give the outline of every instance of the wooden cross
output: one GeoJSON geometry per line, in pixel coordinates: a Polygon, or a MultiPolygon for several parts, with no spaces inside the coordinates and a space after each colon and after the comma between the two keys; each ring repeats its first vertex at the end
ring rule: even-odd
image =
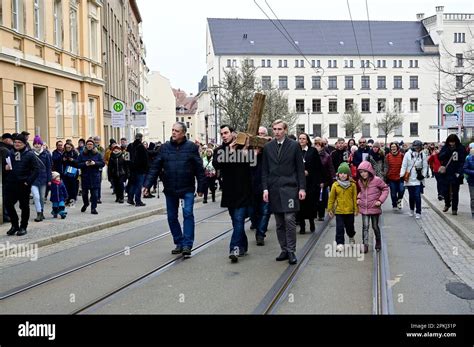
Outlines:
{"type": "Polygon", "coordinates": [[[258,135],[258,130],[260,126],[262,118],[265,103],[266,95],[260,93],[256,93],[253,100],[253,104],[250,116],[248,121],[247,132],[238,132],[236,142],[239,145],[245,145],[248,138],[249,142],[249,147],[256,148],[263,148],[268,141],[266,138],[260,137],[258,135]]]}

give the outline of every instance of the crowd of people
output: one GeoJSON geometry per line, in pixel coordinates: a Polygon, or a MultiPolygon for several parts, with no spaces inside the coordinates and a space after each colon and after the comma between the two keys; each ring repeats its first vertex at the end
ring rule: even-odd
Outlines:
{"type": "Polygon", "coordinates": [[[220,131],[222,145],[202,145],[188,140],[186,126],[178,121],[173,127],[171,139],[165,143],[146,143],[139,133],[130,145],[125,137],[118,143],[112,139],[105,150],[98,136],[79,140],[76,148],[71,140],[56,141],[56,148],[51,152],[39,136],[35,136],[30,147],[28,131],[17,134],[3,134],[0,149],[2,164],[4,221],[12,223],[8,235],[26,235],[30,213],[30,197],[32,197],[36,212],[35,223],[46,219],[45,200],[49,195],[52,218],[66,218],[68,207],[76,205],[78,195],[82,196],[81,212],[86,212],[90,205],[90,214],[97,215],[102,196],[101,185],[105,169],[117,204],[127,203],[137,207],[147,206],[142,199],[151,198],[160,193],[159,181],[163,184],[169,225],[175,245],[172,254],[191,255],[194,239],[194,219],[193,208],[196,196],[203,196],[203,204],[208,203],[208,194],[215,203],[217,189],[222,191],[221,206],[228,209],[233,227],[229,248],[229,258],[235,263],[248,252],[248,241],[245,230],[245,220],[249,216],[257,245],[264,246],[270,215],[275,215],[276,233],[282,251],[276,260],[296,264],[296,229],[298,224],[300,234],[306,233],[306,220],[312,233],[316,230],[316,221],[324,221],[327,212],[330,218],[336,217],[336,238],[337,251],[343,251],[346,233],[350,244],[355,244],[355,216],[362,215],[362,243],[365,254],[369,249],[369,224],[374,229],[376,250],[381,250],[379,219],[384,201],[390,196],[393,210],[402,210],[404,192],[408,190],[409,214],[417,219],[421,218],[421,196],[425,187],[425,179],[433,175],[437,182],[437,195],[445,204],[444,213],[451,209],[453,216],[458,214],[460,184],[467,180],[471,198],[471,212],[474,219],[474,142],[465,149],[456,134],[450,134],[444,143],[430,144],[415,140],[410,145],[394,142],[388,145],[363,138],[346,140],[340,137],[332,147],[325,138],[312,138],[303,132],[296,137],[288,134],[288,124],[279,119],[272,124],[273,137],[268,137],[268,128],[260,127],[258,134],[269,141],[263,148],[249,148],[248,144],[238,146],[236,133],[230,125],[222,125],[220,131]],[[182,200],[183,227],[178,220],[178,209],[182,200]],[[17,214],[15,205],[18,201],[21,212],[21,220],[17,214]]]}

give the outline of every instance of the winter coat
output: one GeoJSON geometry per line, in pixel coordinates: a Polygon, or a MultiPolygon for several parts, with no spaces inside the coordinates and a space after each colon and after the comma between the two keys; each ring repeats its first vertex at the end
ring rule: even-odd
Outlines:
{"type": "Polygon", "coordinates": [[[331,187],[335,179],[336,173],[335,169],[333,165],[331,157],[327,152],[323,150],[323,151],[319,152],[320,157],[322,165],[323,165],[323,173],[322,178],[323,182],[325,185],[325,187],[331,187]]]}
{"type": "MultiPolygon", "coordinates": [[[[5,163],[5,159],[9,156],[11,150],[13,150],[13,146],[8,145],[0,141],[0,161],[1,163],[5,163]]],[[[5,184],[7,175],[8,175],[10,171],[6,171],[5,169],[5,165],[2,165],[2,183],[5,184]]]]}
{"type": "Polygon", "coordinates": [[[66,187],[62,181],[53,181],[51,185],[51,194],[50,201],[54,203],[64,202],[68,199],[68,195],[66,187]]]}
{"type": "Polygon", "coordinates": [[[399,175],[402,180],[406,172],[410,170],[410,176],[408,182],[404,182],[404,186],[417,186],[421,184],[426,185],[424,183],[424,179],[421,181],[417,179],[417,170],[421,170],[421,174],[426,177],[428,173],[428,165],[426,156],[421,152],[419,153],[410,149],[405,153],[399,175]]]}
{"type": "MultiPolygon", "coordinates": [[[[226,161],[227,153],[229,153],[229,144],[224,143],[215,150],[214,152],[212,164],[216,170],[219,170],[222,178],[222,190],[221,207],[234,208],[251,207],[252,199],[251,167],[249,162],[232,162],[226,161]]],[[[243,150],[236,149],[235,154],[240,152],[243,150]]]]}
{"type": "Polygon", "coordinates": [[[474,186],[474,156],[472,155],[470,155],[466,158],[463,169],[465,174],[467,175],[467,181],[469,185],[470,186],[474,186]]]}
{"type": "Polygon", "coordinates": [[[33,185],[38,187],[46,185],[50,182],[51,182],[52,176],[51,178],[52,170],[52,161],[51,156],[49,152],[45,150],[42,150],[38,155],[37,152],[32,151],[32,153],[36,155],[39,160],[43,163],[44,167],[43,168],[40,164],[39,168],[40,168],[38,176],[33,183],[33,185]]]}
{"type": "Polygon", "coordinates": [[[349,158],[350,152],[349,152],[346,150],[341,150],[335,149],[331,154],[332,164],[333,162],[333,166],[336,170],[340,165],[340,164],[344,162],[348,163],[349,162],[349,158]]]}
{"type": "Polygon", "coordinates": [[[107,168],[108,180],[120,178],[125,180],[129,175],[129,169],[122,152],[121,152],[117,155],[113,152],[109,157],[109,162],[107,168]]]}
{"type": "Polygon", "coordinates": [[[40,164],[34,153],[26,148],[20,151],[12,150],[9,155],[12,165],[12,170],[8,174],[6,181],[6,184],[10,184],[27,183],[30,187],[36,179],[39,174],[40,168],[40,164]]]}
{"type": "Polygon", "coordinates": [[[434,153],[430,155],[428,159],[428,163],[432,170],[434,174],[438,173],[441,164],[439,160],[439,153],[434,153]]]}
{"type": "Polygon", "coordinates": [[[130,173],[131,175],[135,175],[146,174],[149,168],[149,160],[148,153],[146,149],[140,140],[136,140],[126,148],[130,155],[130,163],[129,161],[130,173]]]}
{"type": "Polygon", "coordinates": [[[358,167],[363,160],[364,156],[363,154],[367,154],[367,157],[370,151],[370,149],[367,145],[364,149],[360,147],[358,149],[354,154],[352,163],[357,167],[358,167]]]}
{"type": "Polygon", "coordinates": [[[462,181],[463,177],[463,170],[466,154],[464,147],[460,144],[456,147],[454,149],[450,149],[448,144],[444,145],[438,155],[441,165],[446,167],[446,174],[440,174],[441,179],[444,184],[450,184],[462,181]],[[453,158],[449,164],[448,163],[451,157],[453,158]]]}
{"type": "Polygon", "coordinates": [[[297,142],[286,137],[280,149],[280,154],[276,138],[266,144],[263,150],[262,183],[263,190],[268,190],[270,206],[273,213],[287,213],[296,212],[300,209],[299,200],[299,190],[306,190],[306,181],[304,173],[304,164],[301,155],[301,147],[297,142]]]}
{"type": "Polygon", "coordinates": [[[369,171],[369,177],[367,181],[362,180],[362,178],[359,178],[358,183],[360,191],[357,197],[359,209],[360,213],[366,215],[376,215],[382,213],[382,207],[375,206],[376,201],[379,201],[382,206],[389,194],[389,189],[386,183],[379,177],[375,175],[375,171],[370,163],[366,162],[362,162],[357,169],[362,170],[369,171]]]}
{"type": "Polygon", "coordinates": [[[153,162],[145,179],[144,187],[149,188],[158,180],[158,175],[162,173],[162,178],[164,189],[164,193],[170,195],[179,195],[190,192],[194,193],[196,190],[196,178],[198,182],[197,193],[204,193],[205,178],[202,159],[200,157],[198,148],[192,141],[186,140],[179,144],[175,141],[168,141],[162,145],[158,155],[153,162]]]}
{"type": "Polygon", "coordinates": [[[64,151],[63,156],[63,167],[65,172],[67,170],[65,169],[69,166],[76,168],[78,167],[78,159],[79,155],[77,151],[73,150],[69,151],[64,151]],[[71,158],[73,160],[68,160],[71,158]]]}
{"type": "Polygon", "coordinates": [[[394,181],[399,181],[400,179],[400,171],[402,166],[404,155],[404,154],[399,151],[396,155],[394,155],[390,152],[385,156],[387,167],[387,172],[386,176],[387,180],[394,181]]]}
{"type": "Polygon", "coordinates": [[[52,152],[52,171],[55,171],[61,174],[61,176],[64,172],[63,153],[65,152],[59,152],[57,149],[52,152]]]}
{"type": "Polygon", "coordinates": [[[101,170],[105,164],[103,160],[102,156],[95,148],[90,151],[86,148],[83,152],[78,159],[78,166],[81,170],[81,177],[82,189],[97,189],[100,187],[102,178],[101,170]],[[95,165],[91,166],[87,166],[86,162],[90,160],[95,162],[95,165]]]}
{"type": "Polygon", "coordinates": [[[351,178],[351,185],[347,188],[342,187],[337,181],[333,183],[329,196],[328,203],[328,211],[334,211],[335,208],[335,214],[354,214],[358,213],[357,198],[357,189],[356,184],[351,178]]]}
{"type": "Polygon", "coordinates": [[[369,153],[368,160],[372,166],[375,172],[375,175],[383,180],[385,180],[387,169],[385,158],[382,151],[381,153],[379,149],[379,155],[371,150],[369,153]]]}
{"type": "Polygon", "coordinates": [[[311,219],[316,217],[316,209],[317,201],[319,197],[320,187],[322,180],[323,169],[320,156],[317,150],[312,147],[308,147],[306,154],[301,150],[303,158],[305,170],[309,173],[306,177],[306,197],[302,202],[301,200],[300,217],[306,219],[311,219]]]}

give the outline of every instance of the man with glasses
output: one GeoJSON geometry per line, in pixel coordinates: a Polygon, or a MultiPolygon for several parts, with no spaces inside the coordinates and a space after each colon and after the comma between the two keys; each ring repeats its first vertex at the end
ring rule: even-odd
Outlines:
{"type": "Polygon", "coordinates": [[[370,150],[370,149],[367,145],[367,141],[364,137],[359,140],[359,146],[358,150],[354,153],[353,164],[357,167],[359,166],[361,162],[367,160],[370,150]]]}

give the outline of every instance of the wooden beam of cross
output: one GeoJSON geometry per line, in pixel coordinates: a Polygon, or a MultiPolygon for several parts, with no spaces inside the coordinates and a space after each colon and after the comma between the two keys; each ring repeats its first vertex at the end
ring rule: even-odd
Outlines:
{"type": "Polygon", "coordinates": [[[247,131],[244,133],[240,131],[237,135],[237,139],[236,141],[238,145],[245,145],[248,138],[249,141],[249,147],[256,147],[263,148],[268,141],[266,138],[260,137],[258,135],[258,130],[260,126],[263,114],[265,103],[266,95],[261,93],[256,93],[253,100],[253,104],[250,116],[248,122],[247,131]]]}

